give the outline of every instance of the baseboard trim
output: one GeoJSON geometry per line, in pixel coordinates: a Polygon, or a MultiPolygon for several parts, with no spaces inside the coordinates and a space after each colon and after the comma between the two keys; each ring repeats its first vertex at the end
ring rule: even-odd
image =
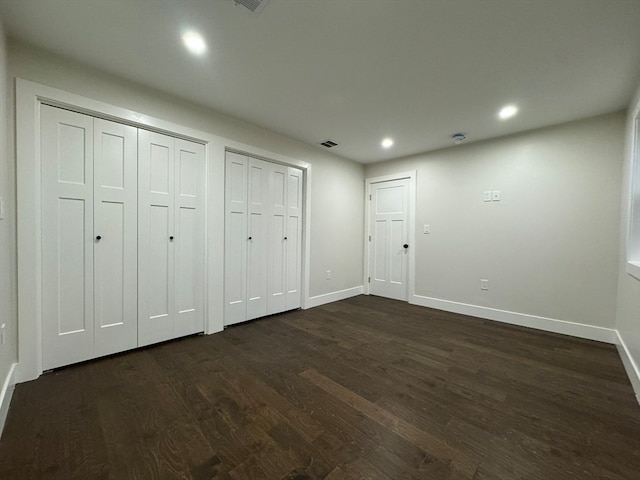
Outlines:
{"type": "Polygon", "coordinates": [[[616,344],[618,352],[630,381],[638,402],[640,405],[640,369],[631,354],[619,332],[617,330],[616,335],[617,339],[616,344]]]}
{"type": "Polygon", "coordinates": [[[417,305],[496,321],[556,333],[613,344],[617,344],[617,330],[544,317],[474,305],[428,297],[418,295],[414,295],[409,303],[417,305]]]}
{"type": "Polygon", "coordinates": [[[360,286],[351,288],[329,293],[316,296],[308,298],[305,304],[305,309],[311,308],[334,302],[342,300],[359,295],[363,294],[363,286],[360,286]]]}
{"type": "Polygon", "coordinates": [[[0,438],[1,438],[7,416],[11,400],[15,385],[15,370],[18,363],[13,363],[11,366],[5,379],[0,394],[0,438]]]}

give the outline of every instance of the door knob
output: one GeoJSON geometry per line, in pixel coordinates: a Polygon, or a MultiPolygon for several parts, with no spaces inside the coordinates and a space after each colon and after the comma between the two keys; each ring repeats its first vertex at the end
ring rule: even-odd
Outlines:
{"type": "Polygon", "coordinates": [[[96,238],[97,241],[101,240],[102,237],[99,235],[97,235],[96,238]]]}
{"type": "Polygon", "coordinates": [[[249,235],[248,240],[252,240],[252,236],[250,236],[249,235]]]}
{"type": "Polygon", "coordinates": [[[287,240],[287,237],[285,235],[284,240],[287,240]]]}
{"type": "Polygon", "coordinates": [[[404,248],[406,249],[410,246],[408,244],[404,244],[403,247],[404,248]]]}
{"type": "Polygon", "coordinates": [[[175,240],[174,239],[174,236],[170,236],[169,239],[171,241],[175,240]]]}

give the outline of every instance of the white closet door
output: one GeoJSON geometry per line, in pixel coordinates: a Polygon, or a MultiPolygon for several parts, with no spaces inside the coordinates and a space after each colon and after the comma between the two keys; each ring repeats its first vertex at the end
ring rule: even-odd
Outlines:
{"type": "Polygon", "coordinates": [[[267,251],[269,239],[268,235],[269,183],[269,163],[256,159],[250,158],[248,172],[248,227],[246,284],[247,282],[247,320],[261,317],[267,315],[267,251]]]}
{"type": "Polygon", "coordinates": [[[284,311],[286,307],[286,283],[287,237],[287,215],[288,167],[280,165],[271,164],[269,179],[269,188],[270,206],[268,260],[267,299],[267,313],[272,314],[284,311]]]}
{"type": "Polygon", "coordinates": [[[95,241],[94,245],[95,337],[95,353],[97,357],[137,347],[137,128],[99,119],[94,119],[94,225],[95,241]]]}
{"type": "Polygon", "coordinates": [[[138,250],[139,254],[138,345],[142,346],[174,338],[175,311],[174,292],[174,219],[175,191],[174,138],[139,129],[138,185],[139,215],[138,250]]]}
{"type": "Polygon", "coordinates": [[[302,197],[303,175],[303,171],[289,166],[288,170],[287,193],[287,213],[286,250],[286,294],[285,309],[290,310],[300,308],[301,304],[301,282],[302,260],[302,197]]]}
{"type": "Polygon", "coordinates": [[[204,198],[205,154],[204,145],[179,139],[175,139],[175,164],[176,186],[174,242],[175,256],[175,336],[178,337],[204,331],[204,198]]]}
{"type": "Polygon", "coordinates": [[[369,243],[369,249],[370,294],[407,301],[408,229],[409,187],[410,183],[409,179],[402,179],[371,184],[370,231],[372,239],[369,243]]]}
{"type": "Polygon", "coordinates": [[[42,219],[42,272],[43,366],[45,370],[89,359],[94,356],[93,261],[94,238],[93,215],[93,118],[53,107],[41,106],[42,219]]]}
{"type": "Polygon", "coordinates": [[[227,152],[225,170],[225,237],[224,256],[225,260],[224,293],[225,298],[224,319],[224,325],[230,325],[247,320],[247,306],[246,302],[247,294],[247,245],[248,241],[247,224],[247,193],[248,157],[231,152],[227,152]]]}

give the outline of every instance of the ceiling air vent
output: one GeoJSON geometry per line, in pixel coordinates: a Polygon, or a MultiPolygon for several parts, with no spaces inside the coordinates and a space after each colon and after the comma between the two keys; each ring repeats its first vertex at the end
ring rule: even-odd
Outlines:
{"type": "Polygon", "coordinates": [[[270,0],[233,0],[235,4],[243,6],[256,15],[260,13],[264,9],[266,5],[270,0]]]}
{"type": "Polygon", "coordinates": [[[331,140],[324,140],[326,141],[319,142],[319,144],[327,148],[331,148],[336,146],[339,144],[331,140]]]}

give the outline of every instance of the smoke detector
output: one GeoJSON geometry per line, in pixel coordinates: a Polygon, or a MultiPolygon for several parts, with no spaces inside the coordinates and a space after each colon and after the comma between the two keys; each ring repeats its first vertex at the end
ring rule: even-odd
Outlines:
{"type": "Polygon", "coordinates": [[[451,137],[456,145],[457,145],[463,142],[466,138],[466,134],[462,133],[454,133],[456,134],[452,134],[451,137]]]}

